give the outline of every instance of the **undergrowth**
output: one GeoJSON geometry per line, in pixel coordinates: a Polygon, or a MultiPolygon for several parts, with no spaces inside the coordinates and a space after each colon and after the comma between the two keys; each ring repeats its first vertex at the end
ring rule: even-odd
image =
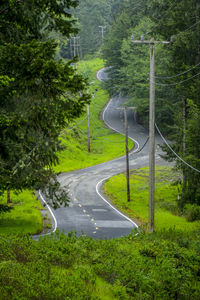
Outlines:
{"type": "Polygon", "coordinates": [[[111,299],[199,299],[200,287],[200,255],[199,232],[192,236],[170,230],[150,235],[142,232],[138,235],[132,234],[127,237],[113,240],[94,240],[90,238],[78,237],[71,233],[67,236],[63,233],[58,232],[54,235],[42,238],[37,242],[25,236],[4,238],[0,239],[0,300],[16,299],[111,299]]]}

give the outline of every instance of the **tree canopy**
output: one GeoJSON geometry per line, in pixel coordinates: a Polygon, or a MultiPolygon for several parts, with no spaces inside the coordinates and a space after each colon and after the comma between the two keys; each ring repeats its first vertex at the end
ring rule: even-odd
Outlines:
{"type": "MultiPolygon", "coordinates": [[[[156,60],[156,75],[155,79],[156,87],[156,122],[163,133],[167,134],[172,143],[173,148],[185,161],[198,170],[200,170],[200,154],[199,141],[200,137],[199,128],[199,116],[198,112],[200,107],[199,96],[200,38],[199,30],[200,22],[199,16],[200,12],[200,5],[198,0],[183,0],[177,1],[167,0],[145,0],[139,2],[135,0],[125,0],[120,3],[122,9],[117,14],[105,40],[103,54],[107,66],[111,66],[109,70],[110,82],[107,83],[110,93],[120,92],[129,96],[131,106],[136,106],[139,114],[139,118],[142,123],[148,126],[149,98],[149,47],[144,45],[138,45],[131,43],[131,34],[138,40],[142,34],[147,40],[153,37],[158,40],[165,40],[169,41],[171,36],[174,42],[167,46],[157,45],[155,50],[156,60]]],[[[200,174],[193,169],[187,166],[178,159],[166,148],[168,159],[175,159],[179,168],[183,171],[183,187],[180,205],[181,206],[188,202],[200,204],[200,174]]]]}
{"type": "Polygon", "coordinates": [[[1,66],[0,75],[0,192],[10,189],[15,190],[21,190],[25,188],[41,188],[48,193],[55,207],[59,201],[65,201],[59,189],[59,185],[51,168],[57,161],[57,153],[61,148],[59,138],[60,130],[70,121],[82,113],[85,105],[89,100],[86,92],[84,79],[75,73],[69,62],[55,61],[57,43],[49,37],[52,30],[66,36],[77,33],[74,19],[69,12],[70,7],[76,7],[78,3],[74,0],[55,1],[51,0],[2,0],[0,8],[0,32],[0,62],[1,66]]]}

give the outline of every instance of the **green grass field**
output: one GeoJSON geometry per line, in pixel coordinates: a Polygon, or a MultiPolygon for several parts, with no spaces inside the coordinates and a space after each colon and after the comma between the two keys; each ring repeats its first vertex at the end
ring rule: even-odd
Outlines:
{"type": "MultiPolygon", "coordinates": [[[[188,222],[184,216],[180,216],[177,206],[177,198],[179,191],[179,186],[173,184],[180,175],[172,169],[168,167],[156,167],[156,174],[155,197],[155,230],[160,230],[174,228],[175,230],[188,231],[192,232],[194,230],[200,225],[200,221],[192,222],[188,222]]],[[[138,221],[138,224],[143,226],[144,228],[148,228],[148,181],[148,168],[142,168],[142,169],[131,170],[130,180],[131,200],[128,204],[126,197],[126,179],[125,174],[116,175],[107,181],[104,186],[104,192],[115,205],[132,218],[138,221]]]]}
{"type": "MultiPolygon", "coordinates": [[[[11,207],[14,207],[10,212],[6,213],[1,213],[0,222],[0,234],[36,234],[41,232],[43,227],[43,223],[41,213],[42,206],[39,200],[36,199],[34,192],[28,191],[24,191],[17,195],[11,192],[11,200],[12,202],[11,207]]],[[[6,204],[6,195],[0,197],[0,204],[6,204]]]]}

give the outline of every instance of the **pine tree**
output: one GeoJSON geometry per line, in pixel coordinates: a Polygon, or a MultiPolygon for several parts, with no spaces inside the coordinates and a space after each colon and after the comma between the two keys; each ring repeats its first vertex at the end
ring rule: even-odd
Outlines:
{"type": "Polygon", "coordinates": [[[0,76],[0,191],[13,190],[21,190],[26,188],[35,189],[41,188],[51,194],[51,202],[54,206],[67,200],[63,192],[58,193],[59,185],[51,168],[57,161],[57,153],[61,148],[59,137],[60,131],[68,122],[82,113],[84,106],[88,101],[88,97],[85,92],[85,84],[82,77],[75,74],[69,62],[55,61],[57,43],[49,37],[49,33],[53,30],[68,36],[77,32],[74,21],[68,12],[69,8],[77,6],[77,1],[71,0],[56,1],[52,0],[8,0],[2,0],[0,8],[1,17],[0,22],[0,63],[1,67],[0,76]]]}

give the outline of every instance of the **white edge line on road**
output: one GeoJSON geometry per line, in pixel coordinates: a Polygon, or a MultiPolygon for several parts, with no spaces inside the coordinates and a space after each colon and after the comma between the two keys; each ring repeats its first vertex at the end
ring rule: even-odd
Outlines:
{"type": "Polygon", "coordinates": [[[53,218],[55,224],[54,225],[54,230],[46,234],[43,234],[39,236],[48,235],[55,232],[57,228],[57,221],[54,214],[53,213],[50,207],[45,200],[40,191],[39,189],[39,195],[41,199],[45,204],[49,210],[53,218]]]}
{"type": "Polygon", "coordinates": [[[119,214],[125,218],[129,221],[137,228],[138,228],[138,225],[128,217],[115,208],[114,206],[101,195],[99,191],[99,187],[102,183],[104,181],[112,177],[113,175],[110,176],[105,178],[98,182],[96,186],[96,191],[99,196],[113,209],[119,214]]]}
{"type": "MultiPolygon", "coordinates": [[[[111,126],[110,125],[110,124],[106,122],[105,117],[105,113],[111,103],[113,99],[112,100],[112,97],[106,106],[103,112],[102,118],[104,123],[111,129],[116,132],[122,135],[125,135],[119,131],[115,129],[111,126]]],[[[130,150],[129,155],[138,151],[140,147],[139,143],[134,139],[130,137],[129,138],[137,145],[136,149],[134,148],[131,152],[130,150]]],[[[117,160],[122,158],[122,157],[126,157],[124,156],[123,156],[119,158],[112,160],[111,161],[117,160]]]]}

